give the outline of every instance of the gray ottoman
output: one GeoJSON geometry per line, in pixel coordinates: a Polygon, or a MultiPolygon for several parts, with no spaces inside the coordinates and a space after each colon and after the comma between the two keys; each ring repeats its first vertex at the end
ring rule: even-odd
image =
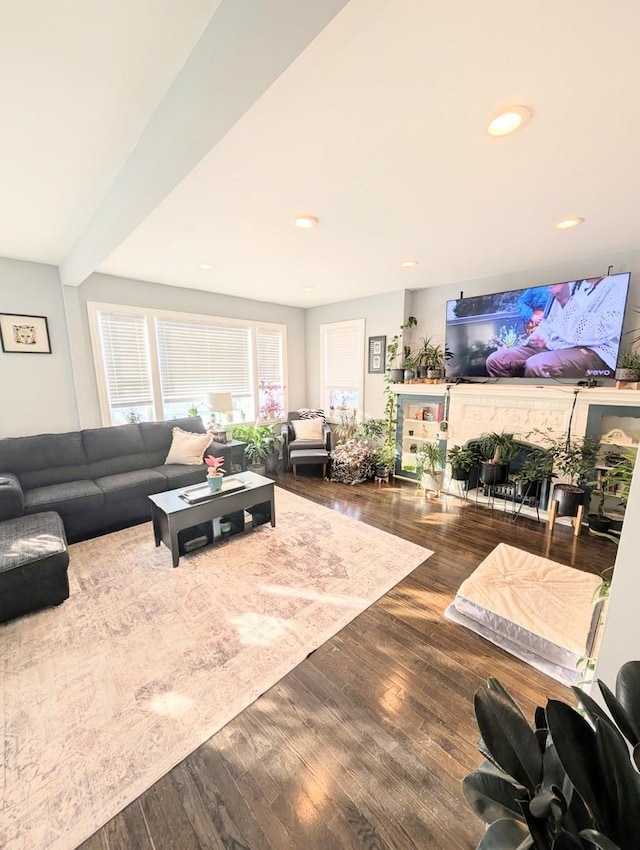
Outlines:
{"type": "Polygon", "coordinates": [[[296,477],[296,465],[322,465],[322,472],[323,478],[326,478],[326,471],[329,460],[329,455],[328,451],[321,449],[311,449],[295,450],[289,452],[289,461],[294,477],[296,477]]]}
{"type": "Polygon", "coordinates": [[[0,522],[0,623],[33,611],[62,603],[69,595],[67,571],[69,560],[65,532],[60,516],[54,512],[42,512],[0,522]]]}

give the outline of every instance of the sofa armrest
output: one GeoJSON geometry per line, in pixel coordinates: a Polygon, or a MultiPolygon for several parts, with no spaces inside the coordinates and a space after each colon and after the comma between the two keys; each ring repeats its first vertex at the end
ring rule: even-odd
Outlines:
{"type": "Polygon", "coordinates": [[[329,425],[325,423],[323,427],[325,445],[328,452],[332,452],[332,446],[333,442],[332,437],[332,433],[331,429],[329,425]]]}
{"type": "Polygon", "coordinates": [[[24,515],[24,495],[19,481],[16,476],[10,473],[0,473],[0,521],[19,517],[24,515]]]}

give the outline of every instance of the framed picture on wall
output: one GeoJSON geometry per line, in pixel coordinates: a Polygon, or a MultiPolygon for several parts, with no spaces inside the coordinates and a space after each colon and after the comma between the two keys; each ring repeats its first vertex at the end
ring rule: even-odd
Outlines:
{"type": "Polygon", "coordinates": [[[373,336],[368,338],[368,373],[378,373],[383,374],[385,370],[386,336],[373,336]]]}
{"type": "Polygon", "coordinates": [[[43,316],[36,316],[0,313],[0,342],[3,352],[20,353],[51,353],[51,348],[48,327],[47,318],[43,316]]]}

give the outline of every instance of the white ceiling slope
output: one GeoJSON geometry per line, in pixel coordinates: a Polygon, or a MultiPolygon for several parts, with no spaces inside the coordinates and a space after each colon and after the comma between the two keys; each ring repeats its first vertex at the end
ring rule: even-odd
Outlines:
{"type": "Polygon", "coordinates": [[[1,135],[0,254],[58,263],[65,283],[78,283],[95,269],[112,274],[302,306],[332,302],[395,289],[425,287],[616,251],[640,245],[635,207],[640,194],[640,105],[638,100],[640,7],[636,0],[541,0],[534,4],[500,0],[312,0],[209,0],[141,0],[104,3],[15,1],[0,28],[0,89],[8,118],[1,135]],[[535,111],[530,125],[512,136],[494,140],[485,133],[488,119],[500,107],[524,103],[535,111]],[[307,232],[292,228],[291,219],[302,212],[317,215],[319,226],[307,232]],[[552,225],[566,215],[584,216],[585,224],[573,231],[557,232],[552,225]],[[399,268],[406,257],[420,261],[413,270],[399,268]]]}
{"type": "Polygon", "coordinates": [[[140,134],[188,56],[220,0],[109,0],[103,3],[76,0],[2,0],[0,15],[0,102],[3,114],[0,136],[0,255],[57,264],[86,224],[135,145],[140,134]]]}

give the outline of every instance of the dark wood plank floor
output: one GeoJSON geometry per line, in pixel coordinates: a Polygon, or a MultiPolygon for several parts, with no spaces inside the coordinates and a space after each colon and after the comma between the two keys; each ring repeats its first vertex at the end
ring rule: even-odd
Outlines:
{"type": "Polygon", "coordinates": [[[522,517],[514,524],[501,514],[454,499],[428,501],[410,484],[349,486],[325,482],[311,473],[307,476],[280,475],[278,484],[319,503],[434,550],[436,554],[318,650],[85,843],[81,850],[294,850],[446,848],[472,850],[483,830],[465,803],[460,790],[460,779],[481,761],[475,747],[478,736],[472,709],[473,693],[489,675],[498,675],[530,716],[535,705],[549,697],[570,698],[569,691],[461,627],[444,620],[441,614],[462,581],[500,541],[586,570],[599,571],[613,562],[614,544],[584,534],[574,539],[570,528],[557,527],[551,539],[543,526],[522,517]]]}

